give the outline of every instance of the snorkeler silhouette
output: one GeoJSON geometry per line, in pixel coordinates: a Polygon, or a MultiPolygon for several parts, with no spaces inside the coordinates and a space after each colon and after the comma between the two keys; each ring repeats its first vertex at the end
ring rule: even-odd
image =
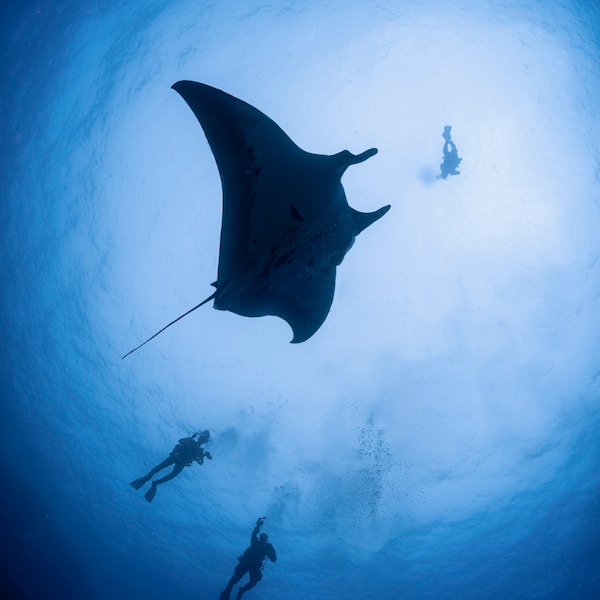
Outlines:
{"type": "Polygon", "coordinates": [[[229,581],[225,589],[220,595],[220,600],[229,600],[234,585],[247,573],[249,573],[249,581],[238,589],[236,600],[240,600],[243,594],[255,586],[262,578],[262,570],[264,561],[268,558],[274,563],[277,559],[275,549],[268,540],[267,534],[263,533],[258,538],[258,533],[266,517],[263,517],[258,519],[251,535],[250,545],[238,559],[239,563],[234,570],[234,574],[229,581]]]}
{"type": "Polygon", "coordinates": [[[438,178],[446,179],[450,175],[456,175],[460,174],[460,171],[456,170],[462,160],[459,156],[455,145],[451,138],[451,126],[444,126],[444,131],[442,135],[445,139],[445,143],[443,149],[443,162],[440,166],[441,174],[436,177],[438,178]]]}
{"type": "Polygon", "coordinates": [[[189,437],[180,439],[178,443],[171,452],[168,458],[154,468],[145,476],[131,482],[130,485],[137,490],[143,486],[159,471],[171,465],[174,465],[172,472],[162,478],[152,482],[151,487],[145,494],[145,498],[148,502],[152,502],[156,494],[157,486],[176,477],[187,466],[191,466],[192,462],[195,461],[202,465],[205,457],[212,461],[212,455],[201,447],[210,440],[210,432],[206,430],[200,433],[195,433],[189,437]]]}

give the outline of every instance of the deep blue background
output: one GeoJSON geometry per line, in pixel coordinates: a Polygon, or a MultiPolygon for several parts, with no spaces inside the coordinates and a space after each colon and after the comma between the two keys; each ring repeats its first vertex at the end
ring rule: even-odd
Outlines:
{"type": "Polygon", "coordinates": [[[593,599],[600,597],[600,418],[598,408],[600,133],[600,12],[595,2],[352,2],[198,3],[180,2],[24,2],[0,7],[3,93],[0,97],[2,175],[0,359],[0,516],[0,589],[6,598],[216,598],[230,576],[258,515],[280,556],[248,598],[593,599]],[[124,361],[119,356],[211,292],[218,253],[220,183],[201,129],[169,85],[181,78],[201,80],[241,97],[273,117],[303,149],[323,153],[379,147],[379,156],[350,170],[343,180],[351,206],[364,211],[391,202],[393,211],[360,237],[340,269],[332,313],[315,337],[301,346],[289,345],[289,329],[277,319],[245,319],[208,309],[194,314],[124,361]],[[213,461],[187,470],[149,505],[127,484],[164,458],[178,438],[193,430],[211,428],[213,461]],[[437,183],[443,126],[450,122],[463,159],[461,176],[437,183]]]}

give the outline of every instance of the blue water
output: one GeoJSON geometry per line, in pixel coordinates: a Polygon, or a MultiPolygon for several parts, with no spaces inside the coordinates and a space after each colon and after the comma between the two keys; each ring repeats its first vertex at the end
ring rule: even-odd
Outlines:
{"type": "Polygon", "coordinates": [[[595,0],[530,2],[468,1],[193,2],[187,1],[41,1],[2,6],[2,130],[0,421],[2,475],[0,581],[3,597],[37,599],[219,597],[260,515],[279,557],[246,599],[595,599],[600,597],[600,420],[598,391],[600,318],[600,11],[595,0]],[[180,78],[202,81],[242,98],[272,117],[304,150],[325,154],[379,147],[379,155],[348,171],[342,180],[351,206],[366,212],[391,203],[388,215],[361,234],[339,269],[332,312],[317,334],[304,344],[290,345],[291,329],[278,318],[249,319],[203,307],[123,361],[120,356],[211,293],[217,270],[222,193],[214,158],[192,113],[170,86],[180,78]],[[193,466],[159,489],[151,505],[128,484],[165,458],[179,437],[208,427],[214,460],[193,466]],[[462,159],[460,176],[437,181],[447,123],[462,159]]]}

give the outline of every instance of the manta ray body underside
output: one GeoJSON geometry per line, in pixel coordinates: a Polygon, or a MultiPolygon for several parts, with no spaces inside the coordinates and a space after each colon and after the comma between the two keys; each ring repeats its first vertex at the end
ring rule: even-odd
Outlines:
{"type": "Polygon", "coordinates": [[[293,343],[305,342],[321,327],[329,312],[334,296],[336,269],[360,232],[389,211],[389,204],[371,213],[358,212],[349,205],[340,179],[348,166],[365,161],[378,152],[374,147],[356,156],[346,150],[334,155],[313,154],[300,149],[274,121],[247,103],[211,86],[191,81],[179,81],[172,86],[185,100],[200,122],[217,163],[223,190],[223,209],[217,281],[212,284],[216,289],[210,297],[163,328],[143,344],[203,304],[214,299],[214,308],[249,317],[277,316],[287,321],[293,331],[293,343]]]}

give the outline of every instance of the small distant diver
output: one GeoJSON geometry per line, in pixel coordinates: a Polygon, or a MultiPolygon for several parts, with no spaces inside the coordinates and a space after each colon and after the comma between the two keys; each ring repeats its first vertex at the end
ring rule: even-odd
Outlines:
{"type": "Polygon", "coordinates": [[[448,125],[444,127],[444,131],[442,134],[445,140],[443,148],[443,162],[440,166],[441,174],[436,177],[438,178],[446,179],[450,175],[457,175],[461,173],[457,169],[462,160],[459,156],[455,145],[451,138],[451,126],[448,125]]]}
{"type": "Polygon", "coordinates": [[[212,461],[212,456],[210,452],[205,451],[201,446],[210,440],[210,432],[206,430],[199,433],[195,433],[185,438],[180,439],[178,443],[171,452],[168,458],[155,467],[145,476],[131,482],[130,485],[137,490],[144,486],[157,472],[171,465],[174,465],[171,472],[162,478],[152,482],[150,489],[146,492],[144,497],[148,502],[152,502],[156,494],[157,486],[170,480],[177,476],[187,466],[191,466],[195,460],[200,465],[202,465],[205,457],[212,461]]]}
{"type": "Polygon", "coordinates": [[[249,573],[249,581],[244,585],[239,587],[236,600],[240,600],[245,592],[254,587],[262,578],[262,571],[264,562],[267,558],[273,562],[277,560],[276,552],[273,546],[268,540],[267,534],[263,533],[258,536],[261,527],[267,517],[262,517],[257,520],[256,525],[252,532],[251,537],[250,545],[238,559],[239,563],[235,568],[234,573],[226,587],[220,595],[219,600],[229,600],[234,585],[247,573],[249,573]]]}

